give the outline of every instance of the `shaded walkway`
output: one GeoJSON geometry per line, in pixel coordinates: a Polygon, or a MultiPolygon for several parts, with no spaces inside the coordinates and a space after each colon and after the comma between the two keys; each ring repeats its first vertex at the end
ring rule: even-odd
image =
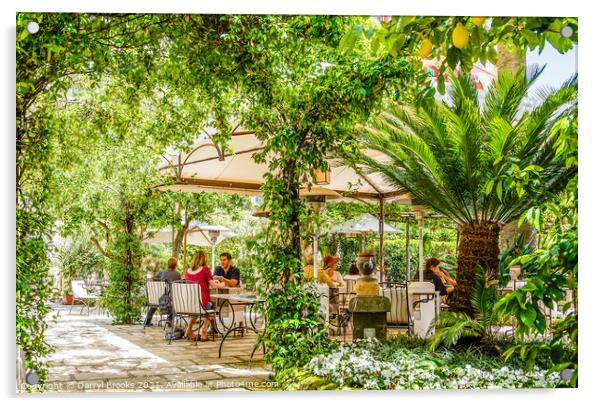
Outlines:
{"type": "Polygon", "coordinates": [[[217,358],[219,340],[195,343],[184,340],[177,340],[168,345],[162,327],[151,327],[144,330],[141,325],[112,326],[110,318],[95,314],[80,316],[74,308],[73,315],[68,315],[69,306],[57,306],[54,313],[59,315],[56,323],[51,322],[47,334],[47,341],[57,350],[49,357],[52,364],[47,381],[48,391],[190,391],[225,390],[264,390],[273,384],[268,380],[269,370],[258,353],[255,358],[253,368],[249,369],[249,355],[255,343],[255,335],[249,334],[244,337],[227,338],[221,358],[217,358]]]}

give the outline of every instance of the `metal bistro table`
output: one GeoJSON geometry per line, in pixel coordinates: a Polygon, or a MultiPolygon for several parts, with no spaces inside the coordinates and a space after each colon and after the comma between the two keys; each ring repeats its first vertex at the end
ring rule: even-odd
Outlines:
{"type": "MultiPolygon", "coordinates": [[[[238,332],[243,336],[245,331],[251,331],[257,334],[262,334],[261,326],[258,322],[262,316],[260,307],[264,300],[254,295],[244,294],[223,294],[219,293],[211,296],[212,299],[220,299],[221,303],[219,307],[219,314],[221,314],[223,308],[226,306],[233,308],[233,306],[244,306],[242,314],[243,321],[236,321],[236,312],[233,312],[233,319],[223,336],[219,346],[218,357],[221,358],[222,348],[226,339],[230,334],[238,332]]],[[[249,362],[251,367],[254,354],[257,350],[258,344],[256,344],[251,352],[249,362]]],[[[262,343],[263,350],[265,354],[265,347],[262,343]]],[[[222,321],[222,325],[226,325],[222,321]]]]}
{"type": "Polygon", "coordinates": [[[92,311],[98,308],[98,314],[100,315],[105,313],[105,309],[101,305],[101,300],[104,296],[104,291],[109,285],[108,281],[104,281],[100,280],[102,281],[90,282],[91,283],[86,282],[85,286],[87,290],[93,290],[97,297],[94,309],[92,311]]]}

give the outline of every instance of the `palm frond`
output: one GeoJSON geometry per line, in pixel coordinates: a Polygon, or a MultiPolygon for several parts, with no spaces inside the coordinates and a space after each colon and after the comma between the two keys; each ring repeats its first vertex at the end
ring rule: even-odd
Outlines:
{"type": "Polygon", "coordinates": [[[497,116],[505,119],[509,122],[514,122],[520,112],[521,103],[525,98],[529,89],[539,76],[544,69],[536,67],[526,73],[523,66],[514,73],[503,71],[499,73],[498,77],[492,84],[485,98],[483,113],[485,123],[497,116]]]}
{"type": "Polygon", "coordinates": [[[504,199],[499,199],[495,193],[485,193],[486,186],[500,181],[506,172],[509,162],[517,162],[521,169],[533,164],[545,169],[540,174],[542,186],[558,188],[567,182],[572,172],[562,167],[562,160],[557,158],[554,147],[557,136],[552,129],[557,120],[573,114],[577,106],[577,76],[573,77],[557,90],[547,90],[542,101],[528,113],[521,115],[523,102],[530,88],[544,69],[537,67],[525,72],[524,68],[515,73],[502,72],[489,88],[482,106],[479,101],[469,74],[462,74],[453,79],[450,92],[451,102],[437,101],[430,105],[415,106],[402,103],[388,105],[387,109],[372,119],[368,125],[358,127],[355,134],[363,147],[380,151],[390,158],[388,163],[378,162],[363,154],[349,158],[350,165],[356,163],[368,171],[381,173],[390,185],[404,192],[410,193],[415,201],[420,201],[460,224],[495,222],[507,222],[516,218],[542,194],[536,190],[530,190],[520,196],[513,190],[504,193],[504,199]]]}
{"type": "Polygon", "coordinates": [[[470,73],[457,75],[450,75],[451,79],[450,96],[451,101],[450,106],[456,114],[461,114],[467,104],[471,104],[475,106],[479,109],[479,99],[477,90],[473,83],[472,77],[470,73]]]}
{"type": "Polygon", "coordinates": [[[493,310],[497,295],[497,270],[487,269],[481,266],[478,266],[474,281],[473,289],[471,297],[471,304],[476,314],[476,318],[480,320],[484,327],[490,326],[494,318],[494,314],[493,310]]]}
{"type": "Polygon", "coordinates": [[[431,351],[433,351],[442,346],[449,347],[455,346],[460,339],[466,337],[479,337],[478,327],[476,330],[475,327],[475,322],[469,316],[464,313],[458,312],[446,312],[441,314],[438,320],[433,325],[434,333],[428,338],[428,346],[431,351]]]}

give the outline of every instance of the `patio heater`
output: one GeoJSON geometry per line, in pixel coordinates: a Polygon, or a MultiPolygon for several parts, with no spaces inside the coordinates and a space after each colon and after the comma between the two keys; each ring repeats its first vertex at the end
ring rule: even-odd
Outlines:
{"type": "Polygon", "coordinates": [[[318,278],[318,244],[319,226],[317,218],[320,213],[324,209],[326,200],[340,197],[338,193],[329,189],[320,187],[312,187],[311,189],[305,188],[300,189],[299,196],[308,202],[314,215],[317,217],[314,222],[313,255],[313,270],[314,278],[318,278]]]}

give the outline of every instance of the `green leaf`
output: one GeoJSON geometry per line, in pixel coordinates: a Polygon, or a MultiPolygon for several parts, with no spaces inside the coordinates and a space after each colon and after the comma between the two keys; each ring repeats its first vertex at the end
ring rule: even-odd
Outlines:
{"type": "Polygon", "coordinates": [[[493,179],[490,179],[486,184],[485,189],[484,191],[487,196],[491,194],[494,184],[495,183],[493,179]]]}
{"type": "Polygon", "coordinates": [[[520,315],[520,319],[524,325],[525,324],[528,327],[532,327],[535,321],[537,316],[537,312],[534,308],[529,306],[525,310],[521,311],[520,315]]]}
{"type": "Polygon", "coordinates": [[[499,200],[500,201],[502,201],[503,193],[503,187],[502,182],[498,182],[496,186],[496,193],[499,200]]]}

